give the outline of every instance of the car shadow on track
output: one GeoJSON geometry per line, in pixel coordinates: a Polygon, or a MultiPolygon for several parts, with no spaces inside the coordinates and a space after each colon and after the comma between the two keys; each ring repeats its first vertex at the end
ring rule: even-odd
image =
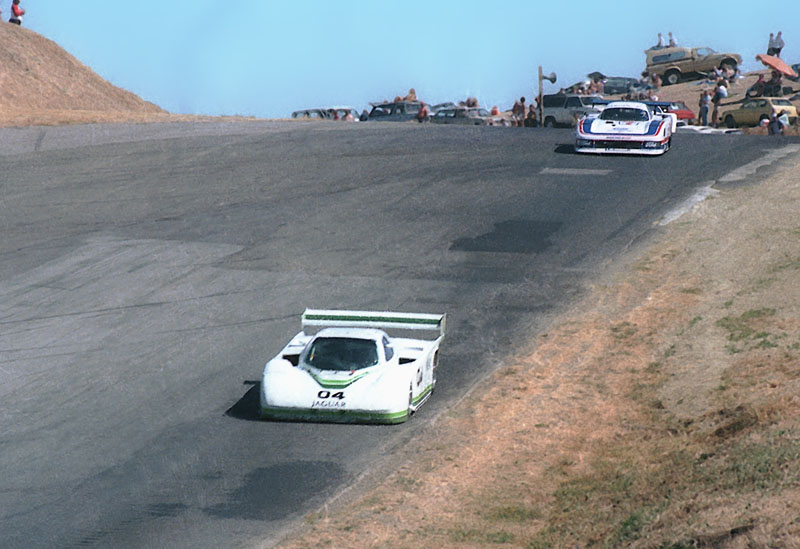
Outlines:
{"type": "Polygon", "coordinates": [[[251,386],[243,396],[232,406],[224,414],[237,419],[249,421],[260,421],[260,392],[261,382],[257,381],[245,380],[242,384],[251,386]]]}
{"type": "Polygon", "coordinates": [[[576,154],[574,148],[574,144],[558,144],[555,148],[554,152],[557,154],[567,154],[571,155],[576,154]]]}

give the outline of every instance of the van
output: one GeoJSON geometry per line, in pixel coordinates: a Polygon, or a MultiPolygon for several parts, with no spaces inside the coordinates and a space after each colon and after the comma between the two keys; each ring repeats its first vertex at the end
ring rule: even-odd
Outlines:
{"type": "Polygon", "coordinates": [[[594,102],[597,96],[563,94],[543,95],[543,112],[542,117],[544,127],[569,126],[574,127],[579,119],[587,114],[600,112],[600,109],[594,108],[594,102]]]}

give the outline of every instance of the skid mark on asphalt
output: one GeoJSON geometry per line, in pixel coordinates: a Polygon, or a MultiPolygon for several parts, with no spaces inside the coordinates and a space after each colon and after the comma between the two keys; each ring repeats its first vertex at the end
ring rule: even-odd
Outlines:
{"type": "Polygon", "coordinates": [[[580,176],[605,176],[611,174],[614,170],[608,169],[571,168],[552,168],[546,167],[541,169],[539,174],[544,175],[557,175],[580,176]]]}

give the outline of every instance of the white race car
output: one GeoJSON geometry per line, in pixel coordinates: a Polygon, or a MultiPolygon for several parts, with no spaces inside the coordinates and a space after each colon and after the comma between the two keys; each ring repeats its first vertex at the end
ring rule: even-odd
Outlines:
{"type": "Polygon", "coordinates": [[[260,400],[261,417],[267,419],[373,423],[402,423],[429,398],[435,386],[439,346],[444,336],[446,315],[442,314],[421,314],[382,312],[320,310],[307,309],[302,316],[302,330],[265,367],[261,383],[260,400]],[[414,339],[388,336],[385,330],[437,331],[436,339],[414,339]],[[308,335],[305,330],[310,327],[320,329],[316,334],[308,335]]]}
{"type": "Polygon", "coordinates": [[[578,121],[576,132],[575,151],[581,153],[596,153],[660,155],[670,149],[672,137],[678,120],[675,114],[663,112],[659,107],[639,102],[616,101],[610,103],[599,113],[587,115],[578,121]]]}

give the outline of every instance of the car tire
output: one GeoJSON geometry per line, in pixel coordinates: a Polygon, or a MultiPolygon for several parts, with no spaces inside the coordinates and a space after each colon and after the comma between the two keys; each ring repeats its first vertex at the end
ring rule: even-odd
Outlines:
{"type": "Polygon", "coordinates": [[[724,119],[724,122],[727,128],[735,128],[736,124],[735,120],[732,115],[726,115],[724,119]]]}
{"type": "Polygon", "coordinates": [[[414,411],[412,408],[413,400],[413,386],[410,385],[409,389],[408,408],[408,417],[410,418],[414,411]]]}
{"type": "Polygon", "coordinates": [[[730,69],[734,71],[735,71],[737,67],[737,63],[734,59],[730,58],[726,58],[720,63],[719,68],[723,70],[726,66],[731,68],[730,69]]]}
{"type": "Polygon", "coordinates": [[[673,69],[666,72],[664,76],[664,83],[667,85],[673,85],[678,84],[681,80],[681,72],[675,69],[673,69]]]}
{"type": "Polygon", "coordinates": [[[553,128],[555,127],[556,123],[555,118],[553,117],[546,117],[544,121],[544,127],[553,128]]]}

